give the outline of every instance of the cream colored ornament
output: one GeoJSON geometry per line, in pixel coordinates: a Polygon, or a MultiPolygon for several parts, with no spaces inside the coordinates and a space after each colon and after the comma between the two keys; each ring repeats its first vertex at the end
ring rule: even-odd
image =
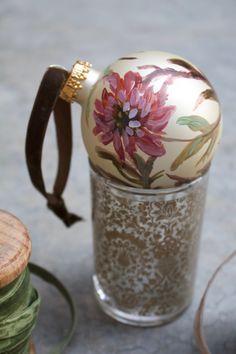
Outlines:
{"type": "Polygon", "coordinates": [[[204,75],[193,65],[184,59],[173,54],[155,51],[133,53],[118,60],[106,68],[105,72],[99,73],[92,69],[88,63],[80,61],[75,64],[70,77],[61,94],[64,99],[63,92],[72,97],[69,101],[76,101],[82,105],[82,116],[81,123],[84,142],[91,162],[94,168],[104,175],[122,183],[139,188],[167,188],[182,183],[188,182],[200,176],[208,169],[221,135],[222,125],[220,105],[213,87],[204,75]]]}

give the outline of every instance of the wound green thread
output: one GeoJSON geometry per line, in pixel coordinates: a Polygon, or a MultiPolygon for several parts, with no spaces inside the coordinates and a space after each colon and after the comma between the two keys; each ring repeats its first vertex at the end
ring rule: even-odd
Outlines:
{"type": "Polygon", "coordinates": [[[33,287],[30,281],[30,275],[29,270],[27,267],[20,276],[14,281],[3,289],[0,289],[0,354],[29,354],[29,342],[31,334],[35,326],[40,304],[40,298],[37,291],[33,287]]]}
{"type": "Polygon", "coordinates": [[[35,326],[37,320],[40,304],[40,298],[38,292],[32,285],[30,279],[30,272],[38,276],[56,288],[66,300],[70,309],[71,319],[70,326],[65,336],[50,350],[49,354],[60,354],[64,352],[64,350],[70,341],[76,328],[77,319],[75,305],[69,293],[62,283],[52,274],[43,268],[31,263],[29,265],[18,278],[8,285],[0,290],[0,354],[29,354],[30,337],[35,326]]]}

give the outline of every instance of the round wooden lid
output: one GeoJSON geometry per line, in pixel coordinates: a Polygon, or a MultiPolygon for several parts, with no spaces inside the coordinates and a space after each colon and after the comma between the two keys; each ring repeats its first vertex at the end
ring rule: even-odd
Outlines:
{"type": "Polygon", "coordinates": [[[22,272],[27,265],[31,252],[31,241],[28,232],[26,228],[20,220],[13,215],[5,211],[0,210],[0,288],[3,288],[17,278],[22,272]]]}

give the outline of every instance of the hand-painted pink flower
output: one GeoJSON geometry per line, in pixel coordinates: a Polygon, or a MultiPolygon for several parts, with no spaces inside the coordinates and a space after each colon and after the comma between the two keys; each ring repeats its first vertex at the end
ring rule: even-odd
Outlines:
{"type": "Polygon", "coordinates": [[[96,125],[93,131],[94,135],[99,135],[102,143],[106,145],[112,142],[115,150],[121,160],[125,161],[125,151],[132,158],[138,148],[148,155],[158,157],[165,154],[165,149],[161,141],[161,134],[168,123],[169,119],[176,106],[164,106],[168,96],[167,93],[168,80],[164,83],[158,92],[154,93],[152,87],[142,83],[142,78],[140,74],[130,71],[125,74],[124,78],[121,78],[118,73],[112,73],[104,79],[109,83],[110,91],[105,88],[103,90],[101,100],[96,99],[95,104],[94,117],[96,125]]]}

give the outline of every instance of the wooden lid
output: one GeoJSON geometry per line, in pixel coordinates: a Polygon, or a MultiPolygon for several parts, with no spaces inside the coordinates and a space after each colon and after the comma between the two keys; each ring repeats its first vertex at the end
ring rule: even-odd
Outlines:
{"type": "Polygon", "coordinates": [[[0,288],[3,288],[14,280],[22,273],[24,269],[27,265],[31,252],[31,241],[28,232],[26,228],[20,220],[11,214],[0,209],[0,288]]]}

